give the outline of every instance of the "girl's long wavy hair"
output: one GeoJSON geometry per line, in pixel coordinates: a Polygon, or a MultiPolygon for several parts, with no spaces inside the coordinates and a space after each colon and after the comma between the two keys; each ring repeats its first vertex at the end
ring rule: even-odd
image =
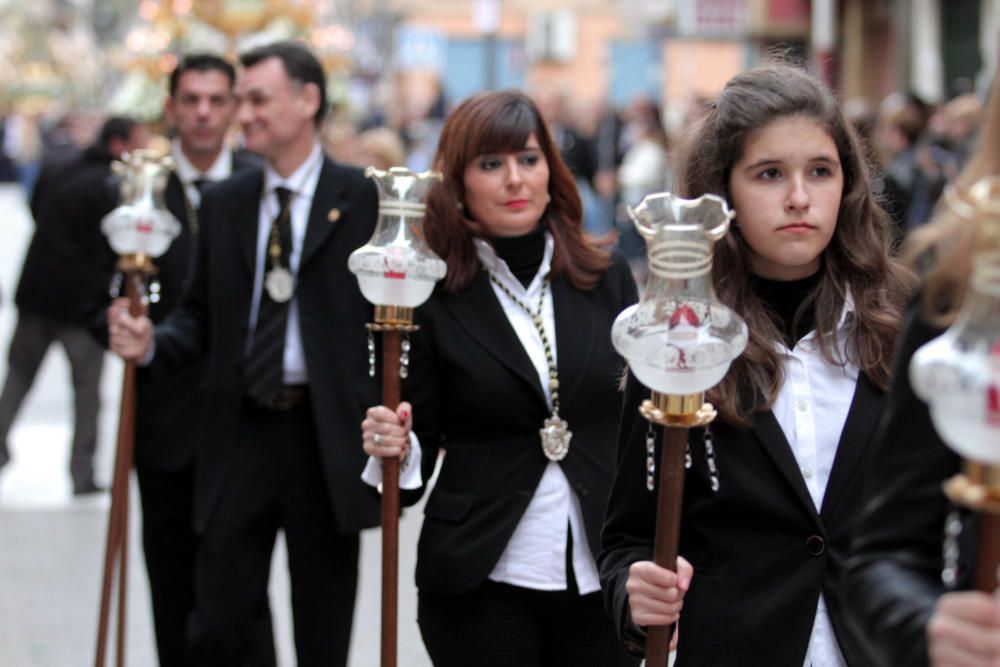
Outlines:
{"type": "Polygon", "coordinates": [[[531,134],[535,135],[549,168],[548,192],[551,198],[541,220],[553,236],[554,246],[551,272],[553,276],[563,274],[574,287],[588,291],[595,287],[610,264],[610,253],[582,230],[582,204],[575,183],[534,103],[518,91],[480,92],[466,99],[447,118],[439,139],[434,168],[443,174],[443,182],[433,188],[428,196],[425,231],[428,244],[447,263],[447,275],[443,282],[443,290],[455,292],[469,287],[479,269],[479,261],[472,238],[491,239],[482,222],[471,219],[463,205],[465,197],[464,174],[466,166],[474,159],[482,155],[523,150],[531,134]]]}
{"type": "MultiPolygon", "coordinates": [[[[830,90],[799,68],[782,62],[769,62],[731,78],[704,119],[689,133],[681,153],[678,189],[686,198],[714,192],[731,202],[729,183],[732,166],[741,159],[750,135],[781,118],[796,117],[809,118],[825,129],[836,145],[844,176],[843,192],[834,235],[821,256],[822,279],[796,312],[797,320],[811,304],[814,308],[816,336],[823,356],[830,363],[842,364],[838,326],[848,289],[854,302],[855,317],[846,346],[848,359],[864,371],[876,386],[884,389],[888,385],[895,340],[905,302],[912,283],[911,274],[890,258],[891,233],[888,216],[877,204],[871,190],[864,150],[830,90]]],[[[770,409],[784,380],[781,359],[774,344],[782,340],[778,317],[755,293],[746,276],[751,273],[751,253],[739,230],[739,210],[731,232],[715,245],[714,257],[714,285],[719,299],[745,318],[749,331],[749,343],[722,382],[708,394],[724,420],[746,425],[752,413],[770,409]]]]}

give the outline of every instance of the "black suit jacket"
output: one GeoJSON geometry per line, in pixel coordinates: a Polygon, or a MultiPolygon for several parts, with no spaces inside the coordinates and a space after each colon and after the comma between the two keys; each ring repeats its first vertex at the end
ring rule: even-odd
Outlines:
{"type": "Polygon", "coordinates": [[[84,327],[89,326],[92,309],[104,300],[114,269],[115,256],[100,229],[102,218],[116,206],[117,193],[110,169],[112,157],[100,147],[92,146],[70,162],[50,163],[40,176],[32,201],[32,208],[36,226],[24,263],[15,298],[18,308],[63,324],[84,327]]]}
{"type": "MultiPolygon", "coordinates": [[[[693,466],[686,472],[681,525],[680,554],[693,564],[694,576],[681,614],[677,665],[800,667],[804,662],[820,592],[824,595],[839,645],[849,666],[869,664],[855,637],[847,630],[838,580],[852,527],[860,506],[863,474],[872,449],[869,445],[882,404],[882,396],[863,374],[859,378],[819,513],[816,509],[783,432],[771,411],[756,414],[751,428],[740,428],[718,421],[711,424],[720,482],[718,493],[711,490],[702,429],[692,429],[689,442],[693,466]],[[824,547],[818,556],[809,552],[820,538],[824,547]]],[[[652,558],[657,493],[646,489],[645,436],[648,424],[636,410],[650,392],[632,377],[628,382],[620,441],[620,461],[602,538],[603,548],[599,561],[606,604],[628,647],[640,650],[629,617],[625,585],[631,563],[652,558]]],[[[662,437],[657,435],[657,462],[662,437]]]]}
{"type": "MultiPolygon", "coordinates": [[[[375,186],[358,171],[325,159],[320,173],[302,249],[296,289],[300,325],[319,449],[330,502],[340,531],[348,533],[379,523],[378,494],[359,479],[366,460],[360,444],[360,424],[366,408],[381,401],[378,382],[368,376],[365,323],[372,320],[372,308],[362,297],[355,278],[347,269],[347,256],[370,239],[377,219],[378,200],[375,186]],[[339,217],[328,215],[333,208],[340,212],[339,217]]],[[[168,367],[202,357],[206,362],[203,418],[196,445],[195,527],[202,531],[225,483],[236,448],[255,444],[236,440],[244,402],[243,368],[255,269],[259,205],[263,186],[263,171],[251,168],[206,191],[201,208],[201,228],[195,266],[182,304],[156,328],[155,367],[168,367]]]]}
{"type": "MultiPolygon", "coordinates": [[[[138,369],[137,378],[136,434],[135,463],[137,468],[165,472],[175,471],[192,463],[202,400],[201,387],[204,365],[202,360],[193,360],[158,375],[145,368],[138,369]]],[[[166,206],[181,224],[181,232],[164,254],[155,260],[158,271],[156,277],[160,284],[159,301],[149,303],[149,317],[155,323],[161,323],[171,311],[179,305],[193,262],[198,222],[196,212],[193,220],[188,209],[182,183],[174,172],[170,174],[164,194],[166,206]]],[[[239,153],[234,153],[232,165],[234,174],[258,164],[239,153]]],[[[106,309],[102,307],[99,315],[100,329],[106,342],[106,309]]]]}
{"type": "MultiPolygon", "coordinates": [[[[941,579],[945,517],[952,507],[942,491],[942,483],[960,470],[962,459],[937,436],[926,404],[915,395],[909,381],[909,365],[915,350],[942,332],[920,318],[921,300],[919,296],[911,306],[902,331],[886,412],[881,422],[866,501],[848,563],[845,586],[852,619],[880,665],[928,665],[926,627],[939,596],[946,591],[941,579]]],[[[963,522],[959,545],[959,588],[971,588],[977,531],[974,514],[963,510],[959,515],[963,522]]]]}
{"type": "MultiPolygon", "coordinates": [[[[449,594],[463,593],[484,582],[498,560],[529,503],[548,463],[541,449],[539,431],[549,412],[537,373],[492,290],[487,274],[481,270],[468,289],[455,293],[438,292],[417,311],[416,319],[422,328],[414,334],[409,376],[404,386],[404,398],[413,402],[414,426],[423,448],[424,480],[429,478],[440,448],[447,450],[438,479],[427,501],[418,550],[416,582],[421,591],[449,594]]],[[[576,290],[561,276],[551,280],[562,415],[573,433],[569,454],[560,464],[580,502],[590,548],[596,555],[601,522],[614,468],[614,435],[619,416],[618,382],[624,364],[611,345],[610,326],[619,312],[636,300],[636,288],[625,258],[618,255],[598,286],[591,293],[576,290]]]]}

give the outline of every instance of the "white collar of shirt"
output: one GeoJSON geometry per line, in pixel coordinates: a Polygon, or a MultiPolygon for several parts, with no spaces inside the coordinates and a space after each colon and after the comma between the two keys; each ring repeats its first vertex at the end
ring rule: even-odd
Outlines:
{"type": "Polygon", "coordinates": [[[232,152],[223,147],[213,164],[204,172],[195,167],[186,156],[181,148],[179,138],[174,138],[171,143],[171,155],[175,163],[175,171],[184,188],[186,195],[196,209],[200,204],[201,195],[194,183],[198,178],[214,182],[224,180],[232,174],[232,152]]]}
{"type": "MultiPolygon", "coordinates": [[[[281,210],[275,191],[276,187],[285,187],[292,192],[289,208],[292,243],[289,259],[289,268],[297,284],[300,261],[314,195],[322,168],[323,154],[318,141],[304,162],[287,178],[283,178],[269,165],[265,168],[264,183],[259,209],[253,300],[250,315],[250,332],[255,330],[264,275],[265,254],[272,222],[281,210]]],[[[286,384],[307,384],[308,378],[298,314],[297,285],[289,307],[284,356],[284,380],[286,384]]],[[[246,351],[252,350],[252,335],[246,342],[246,351]]]]}
{"type": "Polygon", "coordinates": [[[295,201],[306,197],[311,202],[319,177],[320,166],[322,159],[322,151],[318,141],[304,162],[287,178],[281,177],[269,163],[265,166],[264,189],[265,195],[272,195],[275,189],[283,186],[291,191],[295,201]]]}
{"type": "Polygon", "coordinates": [[[530,295],[538,292],[542,279],[550,272],[554,243],[552,235],[546,230],[545,235],[545,248],[539,268],[534,278],[527,288],[513,275],[505,261],[497,256],[492,245],[484,239],[477,238],[473,239],[479,259],[484,268],[500,280],[517,295],[530,295]]]}

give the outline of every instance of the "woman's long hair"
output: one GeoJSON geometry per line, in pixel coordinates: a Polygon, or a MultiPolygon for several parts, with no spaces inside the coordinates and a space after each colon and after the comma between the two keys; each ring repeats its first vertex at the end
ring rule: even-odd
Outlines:
{"type": "Polygon", "coordinates": [[[531,135],[535,135],[549,168],[548,191],[551,199],[541,219],[554,238],[552,276],[563,274],[575,288],[586,290],[594,288],[610,264],[610,256],[582,230],[582,205],[573,177],[563,161],[536,107],[528,97],[517,91],[481,92],[468,98],[447,117],[441,133],[434,164],[443,175],[443,182],[431,190],[427,201],[426,236],[430,247],[446,261],[448,272],[442,287],[447,291],[459,291],[469,286],[479,270],[479,263],[473,240],[475,236],[489,241],[490,235],[482,222],[471,219],[465,206],[464,172],[467,165],[479,155],[522,151],[531,135]]]}
{"type": "Polygon", "coordinates": [[[962,198],[970,186],[984,176],[1000,175],[1000,94],[995,73],[989,100],[975,150],[951,187],[930,223],[914,231],[904,244],[903,258],[913,266],[929,258],[933,259],[933,264],[927,273],[923,293],[925,313],[931,321],[944,327],[952,322],[959,308],[969,280],[977,224],[962,216],[949,203],[952,197],[962,198]]]}
{"type": "MultiPolygon", "coordinates": [[[[896,333],[910,284],[909,273],[890,259],[890,220],[873,198],[863,148],[829,89],[800,69],[783,63],[768,63],[731,78],[704,119],[687,138],[680,160],[679,188],[684,196],[694,197],[711,192],[731,200],[728,188],[732,166],[741,159],[749,137],[755,132],[782,118],[801,117],[813,120],[827,131],[837,148],[844,176],[843,192],[834,235],[821,255],[822,281],[797,310],[796,321],[811,305],[815,313],[816,335],[824,358],[831,363],[841,363],[838,323],[849,289],[856,316],[846,347],[849,360],[858,365],[879,388],[888,387],[896,333]]],[[[782,340],[777,315],[756,295],[747,277],[751,272],[751,253],[739,230],[739,210],[731,233],[716,244],[714,259],[714,285],[719,298],[746,319],[750,338],[745,352],[734,362],[724,381],[708,394],[724,419],[745,425],[751,413],[771,408],[784,379],[781,359],[774,344],[782,340]]]]}

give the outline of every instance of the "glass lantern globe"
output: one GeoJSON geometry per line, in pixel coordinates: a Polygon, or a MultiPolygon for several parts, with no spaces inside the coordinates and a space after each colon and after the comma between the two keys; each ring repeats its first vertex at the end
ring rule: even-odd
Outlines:
{"type": "Polygon", "coordinates": [[[115,171],[121,178],[121,204],[104,217],[101,224],[102,232],[106,235],[113,250],[121,256],[143,256],[155,258],[166,252],[172,241],[181,233],[181,225],[165,206],[164,193],[169,175],[174,165],[172,158],[147,150],[137,150],[123,155],[122,160],[115,165],[115,171]]]}
{"type": "Polygon", "coordinates": [[[967,460],[992,465],[1000,465],[1000,178],[992,177],[978,182],[969,190],[970,207],[968,224],[978,224],[975,254],[972,261],[972,274],[958,314],[952,325],[941,335],[918,349],[911,361],[909,372],[914,393],[928,404],[933,424],[944,442],[967,460]]]}
{"type": "Polygon", "coordinates": [[[376,305],[411,309],[421,304],[429,298],[437,281],[446,275],[446,263],[430,249],[424,238],[423,221],[426,206],[424,202],[432,186],[441,179],[441,173],[430,171],[419,173],[400,167],[394,167],[383,171],[369,166],[364,173],[375,181],[379,192],[379,216],[376,228],[369,242],[351,254],[348,261],[348,269],[357,276],[360,289],[366,300],[376,305]]]}
{"type": "Polygon", "coordinates": [[[639,381],[651,389],[665,395],[688,396],[701,394],[722,380],[732,361],[741,354],[748,340],[747,328],[742,318],[715,298],[711,275],[713,244],[726,233],[733,215],[723,198],[708,194],[693,200],[682,199],[670,193],[657,193],[644,198],[637,207],[628,209],[638,231],[646,239],[648,256],[647,281],[640,302],[622,311],[612,327],[612,342],[639,381]]]}

